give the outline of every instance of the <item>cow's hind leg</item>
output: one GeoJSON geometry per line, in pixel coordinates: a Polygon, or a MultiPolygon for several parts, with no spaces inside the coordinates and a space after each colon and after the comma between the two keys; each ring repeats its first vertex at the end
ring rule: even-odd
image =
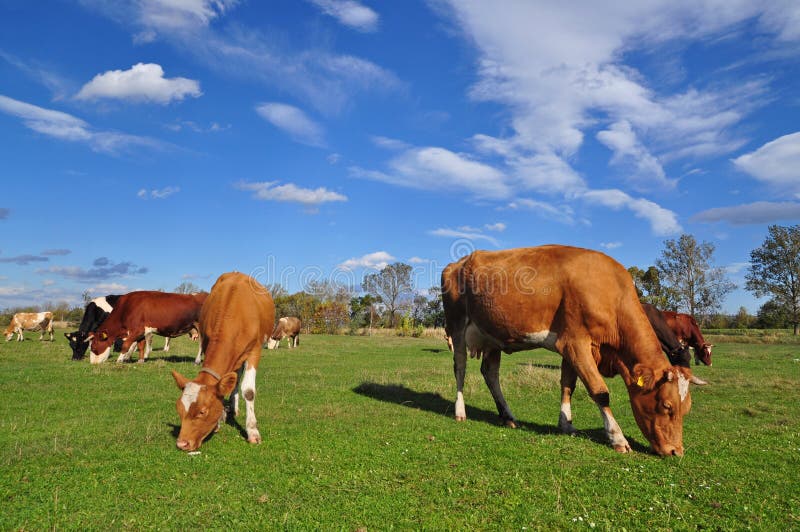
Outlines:
{"type": "Polygon", "coordinates": [[[261,443],[262,439],[257,427],[257,421],[255,416],[254,403],[256,392],[256,367],[248,360],[245,364],[246,368],[243,376],[241,389],[245,400],[246,408],[246,429],[248,442],[256,444],[261,443]]]}
{"type": "Polygon", "coordinates": [[[631,448],[622,431],[611,412],[609,392],[604,380],[598,370],[593,354],[591,341],[585,340],[572,341],[567,340],[560,347],[559,351],[568,359],[600,410],[606,434],[610,444],[617,452],[623,453],[630,452],[631,448]]]}
{"type": "Polygon", "coordinates": [[[484,354],[481,366],[481,372],[495,402],[501,420],[505,425],[513,428],[517,428],[517,422],[510,410],[504,398],[500,385],[499,374],[501,358],[501,352],[497,350],[484,354]]]}
{"type": "Polygon", "coordinates": [[[561,371],[561,385],[562,389],[561,404],[558,426],[563,433],[572,435],[577,432],[572,423],[571,398],[575,388],[577,380],[577,374],[571,363],[566,358],[562,358],[561,371]]]}
{"type": "Polygon", "coordinates": [[[465,378],[467,359],[466,344],[463,334],[456,334],[453,338],[453,347],[454,373],[456,382],[457,394],[455,405],[455,420],[462,421],[466,420],[466,415],[465,404],[463,396],[463,387],[465,378]]]}

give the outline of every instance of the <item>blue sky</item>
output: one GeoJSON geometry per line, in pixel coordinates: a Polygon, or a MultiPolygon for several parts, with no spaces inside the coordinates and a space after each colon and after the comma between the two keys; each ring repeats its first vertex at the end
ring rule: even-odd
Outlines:
{"type": "MultiPolygon", "coordinates": [[[[239,270],[298,291],[311,279],[358,283],[362,275],[393,261],[412,262],[419,289],[436,284],[441,267],[467,251],[560,243],[604,250],[626,266],[648,267],[660,256],[664,240],[685,233],[716,244],[716,263],[741,287],[750,250],[763,242],[768,224],[797,224],[800,217],[800,2],[723,0],[573,2],[444,0],[388,2],[345,0],[138,0],[129,2],[4,0],[0,5],[0,169],[4,192],[0,205],[0,307],[59,301],[78,303],[84,289],[96,296],[138,289],[173,289],[185,280],[207,289],[221,272],[239,270]]],[[[740,288],[728,297],[724,310],[757,309],[759,301],[740,288]]]]}

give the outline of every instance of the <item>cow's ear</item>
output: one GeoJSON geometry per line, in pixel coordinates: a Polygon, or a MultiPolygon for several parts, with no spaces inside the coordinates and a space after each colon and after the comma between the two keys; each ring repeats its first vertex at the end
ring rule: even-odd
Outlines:
{"type": "Polygon", "coordinates": [[[71,339],[72,333],[68,333],[66,332],[62,334],[64,334],[64,335],[67,339],[71,339]]]}
{"type": "Polygon", "coordinates": [[[179,389],[183,390],[188,382],[189,382],[189,379],[188,379],[179,373],[173,370],[171,372],[174,379],[179,389]]]}
{"type": "Polygon", "coordinates": [[[237,380],[237,376],[236,372],[231,372],[222,376],[222,377],[217,385],[217,392],[219,396],[224,397],[232,392],[236,384],[237,380]]]}
{"type": "Polygon", "coordinates": [[[652,390],[655,384],[655,376],[653,370],[640,364],[636,364],[633,369],[632,376],[634,385],[644,391],[648,391],[652,390]]]}

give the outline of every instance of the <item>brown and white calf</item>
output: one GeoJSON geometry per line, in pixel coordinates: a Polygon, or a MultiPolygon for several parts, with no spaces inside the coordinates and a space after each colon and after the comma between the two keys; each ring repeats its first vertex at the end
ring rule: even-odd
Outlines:
{"type": "Polygon", "coordinates": [[[6,340],[10,341],[15,333],[17,334],[17,341],[24,341],[23,331],[30,331],[41,330],[39,341],[43,340],[45,333],[49,333],[50,341],[53,341],[54,335],[52,322],[53,318],[52,312],[27,313],[15,313],[5,332],[6,340]]]}
{"type": "Polygon", "coordinates": [[[283,317],[280,318],[267,343],[268,349],[277,349],[281,340],[288,337],[288,348],[299,347],[299,336],[301,331],[302,323],[300,319],[296,317],[283,317]]]}
{"type": "MultiPolygon", "coordinates": [[[[94,364],[102,363],[109,358],[112,347],[118,347],[121,352],[117,360],[121,362],[129,358],[135,349],[139,349],[139,362],[144,362],[148,357],[152,349],[152,334],[168,337],[175,337],[189,333],[193,328],[197,328],[202,306],[208,294],[203,292],[198,294],[180,294],[151,291],[138,291],[126,294],[119,299],[112,312],[90,337],[90,362],[94,364]]],[[[195,362],[200,363],[203,348],[201,343],[195,362]]]]}
{"type": "Polygon", "coordinates": [[[458,420],[467,419],[463,391],[467,354],[482,358],[481,371],[502,419],[507,425],[516,426],[516,422],[502,394],[499,379],[501,351],[508,353],[542,347],[562,355],[561,374],[562,397],[559,426],[563,432],[573,433],[571,399],[578,376],[600,410],[607,438],[617,452],[627,452],[632,449],[611,412],[609,390],[603,378],[620,374],[626,384],[634,418],[655,452],[661,455],[682,455],[684,451],[682,437],[683,417],[691,407],[688,369],[670,365],[639,302],[630,275],[620,264],[602,253],[578,248],[553,245],[491,252],[477,251],[443,271],[442,288],[447,334],[452,337],[457,394],[454,414],[458,420]]]}
{"type": "Polygon", "coordinates": [[[232,272],[221,275],[214,285],[202,309],[199,330],[205,356],[204,363],[196,378],[191,380],[172,370],[173,378],[182,393],[175,406],[181,421],[180,431],[176,444],[180,450],[193,451],[199,448],[208,435],[219,428],[225,419],[224,398],[232,392],[233,416],[238,415],[238,393],[240,389],[246,404],[246,428],[248,443],[260,443],[261,439],[254,411],[254,401],[256,393],[256,372],[260,359],[263,340],[272,328],[274,321],[274,304],[269,292],[253,278],[241,273],[232,272]]]}

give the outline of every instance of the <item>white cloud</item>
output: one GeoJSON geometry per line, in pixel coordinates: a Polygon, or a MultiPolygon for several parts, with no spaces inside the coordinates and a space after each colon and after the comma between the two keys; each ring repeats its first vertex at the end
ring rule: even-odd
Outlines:
{"type": "Polygon", "coordinates": [[[411,148],[411,145],[405,142],[400,140],[382,136],[375,135],[370,138],[373,144],[379,147],[387,149],[396,151],[405,150],[411,148]]]}
{"type": "Polygon", "coordinates": [[[93,150],[113,154],[117,154],[129,148],[140,146],[157,149],[165,147],[165,143],[154,139],[111,131],[99,131],[94,129],[86,122],[78,118],[63,112],[47,109],[0,95],[0,111],[22,119],[24,125],[34,131],[61,140],[87,143],[93,150]]]}
{"type": "Polygon", "coordinates": [[[563,204],[556,204],[525,198],[517,198],[508,204],[508,208],[515,210],[522,209],[530,210],[543,219],[550,220],[569,225],[575,224],[574,211],[569,205],[563,204]]]}
{"type": "Polygon", "coordinates": [[[443,237],[463,239],[475,241],[476,240],[482,240],[487,242],[496,247],[500,247],[499,241],[493,237],[479,232],[474,232],[450,229],[448,228],[439,228],[428,232],[430,235],[443,237]]]}
{"type": "Polygon", "coordinates": [[[138,102],[150,102],[164,105],[176,100],[183,100],[186,96],[197,97],[202,96],[198,81],[180,77],[174,78],[165,78],[163,69],[160,65],[151,63],[147,64],[139,63],[126,70],[113,70],[97,75],[89,82],[83,86],[76,96],[78,100],[117,99],[138,102]]]}
{"type": "Polygon", "coordinates": [[[630,163],[634,169],[634,173],[628,179],[639,185],[649,188],[650,183],[662,187],[674,188],[676,181],[668,179],[660,162],[643,146],[627,120],[621,120],[611,125],[609,129],[598,132],[597,139],[613,151],[612,164],[619,164],[630,163]]]}
{"type": "Polygon", "coordinates": [[[762,182],[796,192],[800,191],[800,131],[782,136],[765,144],[754,151],[738,157],[732,160],[736,167],[762,182]]]}
{"type": "Polygon", "coordinates": [[[320,147],[325,146],[324,137],[324,132],[322,126],[310,119],[301,109],[287,104],[272,102],[258,105],[256,108],[258,114],[274,126],[289,134],[293,139],[304,144],[320,147]]]}
{"type": "Polygon", "coordinates": [[[614,242],[601,242],[600,245],[603,248],[609,250],[617,249],[623,245],[621,242],[617,241],[612,241],[614,242]]]}
{"type": "Polygon", "coordinates": [[[497,222],[493,224],[485,224],[484,226],[487,230],[497,232],[504,232],[507,227],[505,223],[499,222],[497,222]]]}
{"type": "Polygon", "coordinates": [[[158,30],[164,32],[173,31],[190,30],[208,26],[213,20],[222,15],[229,9],[238,3],[238,0],[141,0],[135,4],[139,10],[138,15],[140,24],[152,31],[158,30]]]}
{"type": "Polygon", "coordinates": [[[778,202],[759,201],[751,203],[727,207],[719,207],[706,210],[694,215],[691,219],[697,222],[725,222],[735,225],[744,225],[774,223],[780,221],[800,220],[800,203],[794,202],[778,202]]]}
{"type": "Polygon", "coordinates": [[[300,203],[307,206],[314,206],[329,202],[342,202],[347,201],[347,197],[341,194],[329,190],[323,187],[312,189],[302,188],[290,183],[278,185],[276,180],[271,182],[240,182],[236,186],[239,190],[254,191],[253,198],[260,200],[271,201],[300,203]]]}
{"type": "Polygon", "coordinates": [[[358,257],[350,258],[339,265],[339,268],[347,270],[353,270],[359,268],[364,268],[378,270],[385,268],[395,257],[384,251],[378,251],[358,257]]]}
{"type": "Polygon", "coordinates": [[[153,189],[148,191],[147,189],[140,189],[137,193],[137,197],[144,199],[164,199],[180,191],[180,187],[174,186],[168,186],[161,189],[153,189]]]}
{"type": "Polygon", "coordinates": [[[374,11],[358,2],[351,0],[309,0],[314,4],[324,13],[336,19],[342,24],[363,32],[371,32],[377,29],[379,16],[374,11]]]}
{"type": "Polygon", "coordinates": [[[409,264],[423,264],[431,262],[430,259],[422,258],[417,256],[413,256],[408,259],[409,264]]]}
{"type": "Polygon", "coordinates": [[[683,230],[677,219],[677,215],[673,212],[660,206],[654,202],[641,198],[634,198],[622,191],[615,189],[606,189],[602,190],[589,190],[581,193],[579,198],[590,204],[601,205],[615,210],[626,209],[631,211],[638,218],[642,218],[649,222],[653,233],[660,236],[665,236],[679,233],[683,230]]]}
{"type": "Polygon", "coordinates": [[[385,182],[400,186],[430,190],[445,190],[449,192],[465,191],[482,198],[504,198],[511,192],[503,173],[491,166],[443,148],[435,147],[409,149],[389,161],[390,173],[366,170],[356,167],[351,167],[350,172],[353,176],[385,182]]]}

